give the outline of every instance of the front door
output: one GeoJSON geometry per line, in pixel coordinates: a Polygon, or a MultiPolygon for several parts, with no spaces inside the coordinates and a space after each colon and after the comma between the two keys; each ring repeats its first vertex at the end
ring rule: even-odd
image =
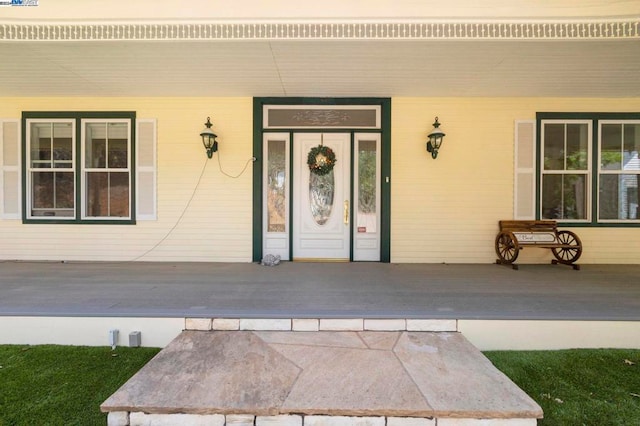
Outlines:
{"type": "Polygon", "coordinates": [[[254,241],[253,260],[259,261],[268,255],[278,256],[283,260],[330,261],[389,261],[390,157],[390,99],[322,99],[318,105],[305,100],[282,98],[255,98],[254,103],[254,154],[258,161],[254,167],[254,241]]]}
{"type": "Polygon", "coordinates": [[[350,194],[351,164],[351,137],[349,133],[294,133],[293,138],[293,233],[292,244],[294,260],[349,261],[351,242],[351,198],[350,194]]]}

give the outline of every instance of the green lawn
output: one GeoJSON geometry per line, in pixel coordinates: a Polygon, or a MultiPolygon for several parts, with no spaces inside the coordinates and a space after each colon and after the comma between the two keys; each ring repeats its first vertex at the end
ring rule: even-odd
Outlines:
{"type": "Polygon", "coordinates": [[[110,347],[78,347],[46,345],[42,346],[0,346],[0,426],[61,425],[106,426],[106,415],[100,412],[99,407],[102,403],[157,353],[159,349],[122,347],[112,351],[110,347]]]}
{"type": "Polygon", "coordinates": [[[543,408],[545,419],[537,423],[541,425],[601,425],[612,426],[616,425],[635,426],[640,425],[640,350],[565,350],[563,351],[514,351],[484,352],[487,357],[529,395],[543,408]]]}
{"type": "MultiPolygon", "coordinates": [[[[109,347],[15,346],[0,346],[0,426],[29,425],[106,425],[106,416],[99,411],[99,405],[160,350],[147,348],[119,348],[113,352],[109,347]]],[[[546,417],[538,425],[624,425],[635,426],[640,424],[640,350],[570,350],[566,351],[505,351],[485,353],[491,361],[542,406],[546,417]]]]}

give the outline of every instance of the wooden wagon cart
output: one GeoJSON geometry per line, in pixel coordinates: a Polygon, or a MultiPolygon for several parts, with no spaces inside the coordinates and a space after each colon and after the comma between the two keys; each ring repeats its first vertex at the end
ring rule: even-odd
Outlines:
{"type": "Polygon", "coordinates": [[[565,230],[559,231],[555,220],[504,220],[499,222],[500,230],[495,240],[495,248],[498,258],[495,263],[512,265],[515,270],[519,268],[513,264],[517,258],[520,250],[529,247],[550,248],[554,257],[553,264],[559,263],[572,266],[576,271],[581,268],[575,264],[582,254],[582,242],[575,233],[565,230]]]}

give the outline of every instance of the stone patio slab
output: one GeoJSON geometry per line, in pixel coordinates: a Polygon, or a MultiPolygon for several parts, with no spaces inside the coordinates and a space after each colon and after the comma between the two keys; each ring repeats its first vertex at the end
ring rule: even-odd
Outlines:
{"type": "Polygon", "coordinates": [[[290,415],[359,416],[434,418],[541,418],[543,413],[538,405],[499,371],[459,333],[397,332],[322,332],[185,331],[172,342],[103,404],[100,409],[109,412],[143,412],[149,414],[212,414],[268,416],[290,415]]]}
{"type": "Polygon", "coordinates": [[[408,333],[401,335],[394,351],[433,408],[435,417],[455,417],[463,411],[464,417],[475,418],[530,418],[540,415],[540,408],[525,392],[515,386],[508,377],[497,370],[486,357],[465,338],[461,334],[448,332],[436,333],[408,333]]]}

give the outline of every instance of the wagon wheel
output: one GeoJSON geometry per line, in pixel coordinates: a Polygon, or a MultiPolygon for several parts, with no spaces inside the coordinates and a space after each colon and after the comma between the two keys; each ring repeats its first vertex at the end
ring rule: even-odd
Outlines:
{"type": "Polygon", "coordinates": [[[519,246],[517,241],[513,234],[509,232],[500,232],[496,238],[495,243],[495,249],[501,263],[507,263],[511,264],[517,259],[519,252],[519,246]]]}
{"type": "Polygon", "coordinates": [[[551,248],[552,252],[555,258],[561,263],[572,263],[578,260],[582,252],[582,244],[578,236],[574,233],[570,231],[559,231],[557,234],[557,239],[558,243],[569,247],[551,248]]]}

